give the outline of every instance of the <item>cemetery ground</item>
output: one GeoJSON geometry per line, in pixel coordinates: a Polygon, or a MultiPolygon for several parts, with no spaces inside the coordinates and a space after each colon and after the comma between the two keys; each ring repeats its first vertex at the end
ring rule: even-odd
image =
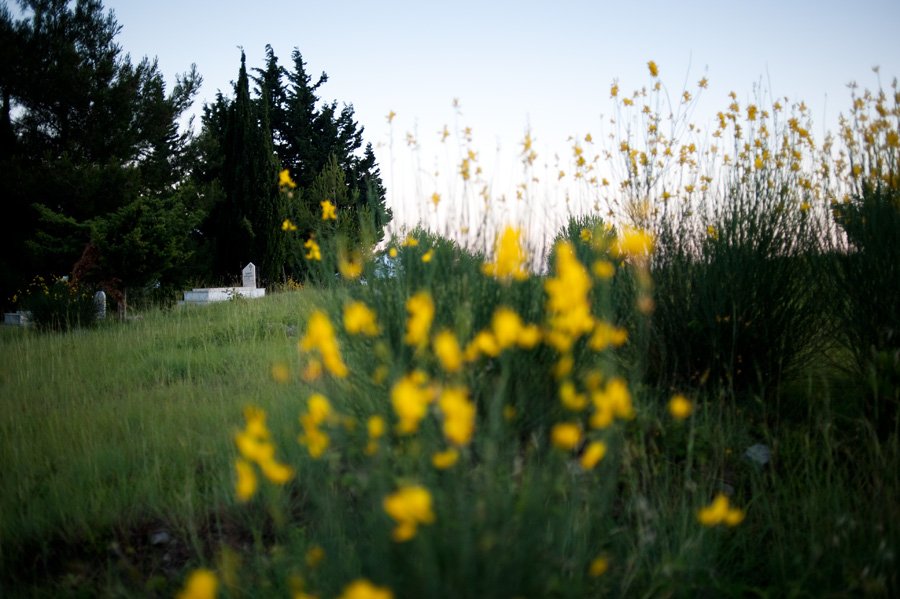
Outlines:
{"type": "MultiPolygon", "coordinates": [[[[297,586],[317,584],[323,596],[333,596],[353,578],[365,576],[394,588],[412,586],[423,595],[451,596],[477,581],[481,596],[513,596],[507,588],[541,589],[540,596],[583,596],[595,593],[657,595],[829,594],[887,596],[897,591],[897,552],[900,533],[900,455],[897,438],[880,439],[864,421],[841,410],[863,391],[824,355],[793,380],[779,401],[796,406],[774,417],[761,401],[738,405],[721,397],[699,402],[700,389],[682,390],[696,405],[694,414],[679,424],[654,392],[634,387],[635,421],[610,441],[611,454],[593,478],[559,453],[512,457],[517,473],[499,468],[466,485],[462,476],[475,476],[491,462],[486,445],[470,464],[429,476],[418,473],[433,488],[456,475],[461,504],[436,496],[436,524],[420,523],[417,539],[404,544],[354,537],[366,517],[388,520],[377,499],[371,503],[365,477],[348,465],[323,470],[297,442],[298,420],[316,386],[301,382],[297,347],[313,308],[344,303],[345,289],[275,293],[264,298],[145,313],[135,321],[102,323],[94,329],[49,334],[7,326],[0,331],[0,516],[0,592],[4,596],[173,596],[193,569],[206,566],[220,573],[227,596],[302,596],[297,586]],[[235,499],[234,436],[243,424],[240,414],[247,404],[262,408],[280,460],[298,469],[288,488],[268,486],[248,505],[235,499]],[[702,526],[696,511],[723,489],[745,513],[739,526],[702,526]],[[530,480],[547,488],[501,507],[518,526],[501,527],[489,505],[503,485],[530,480]],[[489,512],[486,537],[467,538],[471,571],[455,573],[459,527],[481,509],[489,512]],[[583,520],[581,486],[610,503],[592,523],[583,520]],[[744,452],[756,444],[772,451],[767,462],[744,452]],[[560,538],[560,518],[574,531],[560,538]],[[572,565],[565,552],[587,561],[572,565]],[[397,556],[414,548],[415,558],[397,556]]],[[[334,387],[327,396],[346,411],[334,387]]],[[[378,529],[388,538],[389,520],[378,529]]]]}

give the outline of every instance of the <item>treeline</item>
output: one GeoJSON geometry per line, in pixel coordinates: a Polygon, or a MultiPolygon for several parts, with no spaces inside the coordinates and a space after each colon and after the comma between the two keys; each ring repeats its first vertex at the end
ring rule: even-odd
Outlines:
{"type": "Polygon", "coordinates": [[[282,66],[269,45],[263,67],[248,70],[242,53],[235,88],[204,107],[200,131],[182,130],[178,123],[192,105],[203,79],[193,65],[168,89],[155,60],[144,58],[137,63],[115,42],[121,26],[99,0],[24,0],[16,18],[5,3],[0,7],[0,50],[5,58],[0,65],[0,163],[3,215],[0,219],[0,299],[7,308],[13,295],[37,275],[65,275],[114,294],[151,289],[164,294],[189,283],[229,284],[248,261],[256,262],[262,285],[307,275],[300,246],[316,226],[320,202],[328,198],[341,210],[340,232],[352,240],[359,237],[359,217],[375,223],[376,239],[390,219],[379,169],[370,144],[364,144],[362,127],[355,121],[353,106],[321,101],[319,93],[328,76],[310,77],[299,49],[292,52],[290,69],[282,66]],[[279,170],[288,169],[298,185],[288,193],[278,187],[279,170]],[[280,227],[287,218],[299,228],[289,236],[280,227]]]}

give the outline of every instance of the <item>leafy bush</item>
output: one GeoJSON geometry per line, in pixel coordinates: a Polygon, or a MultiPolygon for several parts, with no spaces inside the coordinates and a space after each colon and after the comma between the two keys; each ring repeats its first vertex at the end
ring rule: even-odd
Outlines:
{"type": "Polygon", "coordinates": [[[91,290],[78,283],[62,277],[54,279],[48,284],[43,277],[38,276],[32,281],[21,302],[22,308],[31,313],[31,319],[37,327],[50,330],[66,330],[78,327],[87,327],[96,323],[97,311],[91,290]]]}
{"type": "Polygon", "coordinates": [[[867,185],[850,202],[837,205],[834,211],[836,220],[846,234],[849,245],[848,252],[839,254],[834,270],[838,296],[843,299],[837,303],[837,314],[841,327],[844,342],[854,357],[857,371],[869,387],[868,416],[882,434],[896,428],[900,392],[900,287],[900,190],[886,185],[867,185]]]}
{"type": "Polygon", "coordinates": [[[776,391],[785,378],[803,367],[824,342],[825,322],[812,302],[817,290],[814,256],[817,252],[815,230],[806,212],[798,208],[799,202],[768,186],[755,186],[751,183],[733,187],[724,202],[713,207],[706,223],[689,228],[681,221],[662,224],[652,265],[656,302],[648,348],[648,373],[657,383],[681,386],[711,383],[724,385],[736,393],[776,391]]]}

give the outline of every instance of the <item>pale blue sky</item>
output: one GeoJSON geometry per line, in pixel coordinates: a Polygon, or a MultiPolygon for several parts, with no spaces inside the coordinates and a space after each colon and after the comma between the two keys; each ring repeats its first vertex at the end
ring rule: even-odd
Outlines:
{"type": "Polygon", "coordinates": [[[754,84],[763,81],[776,95],[807,101],[818,133],[835,126],[838,113],[849,107],[848,81],[871,87],[878,83],[870,67],[880,65],[884,85],[900,72],[900,2],[881,0],[799,2],[790,0],[745,2],[709,1],[586,2],[392,1],[341,2],[268,0],[203,2],[188,0],[107,0],[124,29],[118,41],[135,57],[156,56],[168,81],[195,62],[205,81],[196,110],[219,89],[229,93],[239,65],[239,45],[245,49],[249,66],[261,66],[265,43],[271,43],[283,65],[289,65],[291,48],[299,47],[313,75],[325,70],[331,79],[321,90],[322,98],[352,103],[368,140],[375,143],[387,179],[392,161],[396,181],[401,162],[396,154],[406,132],[416,128],[423,146],[419,156],[431,165],[432,142],[444,124],[454,125],[453,97],[463,105],[459,125],[473,127],[476,147],[491,155],[499,142],[514,157],[527,124],[547,148],[563,148],[567,136],[601,128],[601,114],[611,114],[610,83],[616,77],[625,91],[648,84],[646,61],[655,60],[668,87],[676,97],[686,80],[691,86],[705,74],[711,81],[696,115],[700,124],[727,103],[725,94],[734,89],[742,101],[751,100],[754,84]],[[389,155],[386,113],[395,111],[393,155],[389,155]]]}

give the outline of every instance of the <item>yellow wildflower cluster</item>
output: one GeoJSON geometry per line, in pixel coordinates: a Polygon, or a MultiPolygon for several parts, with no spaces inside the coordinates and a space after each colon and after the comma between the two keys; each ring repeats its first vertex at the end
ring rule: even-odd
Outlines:
{"type": "Polygon", "coordinates": [[[610,380],[603,389],[598,389],[590,393],[593,410],[590,420],[591,427],[595,429],[604,429],[610,426],[616,418],[627,420],[633,418],[634,414],[631,397],[627,384],[624,379],[616,377],[610,380]]]}
{"type": "Polygon", "coordinates": [[[322,210],[322,220],[337,220],[336,207],[337,206],[327,199],[320,203],[322,210]]]}
{"type": "Polygon", "coordinates": [[[404,341],[406,344],[418,347],[424,346],[427,342],[428,336],[435,311],[435,307],[430,294],[426,291],[421,291],[408,299],[406,303],[406,308],[409,314],[404,341]]]}
{"type": "Polygon", "coordinates": [[[307,332],[299,343],[300,349],[307,352],[317,350],[327,370],[333,375],[340,378],[347,377],[348,369],[341,356],[339,346],[331,323],[327,315],[320,310],[316,310],[310,317],[307,326],[307,332]]]}
{"type": "Polygon", "coordinates": [[[723,524],[730,527],[736,526],[742,522],[745,516],[745,512],[738,508],[731,507],[727,496],[719,492],[711,504],[698,510],[697,515],[698,521],[705,526],[711,527],[723,524]]]}
{"type": "Polygon", "coordinates": [[[367,428],[368,440],[364,452],[367,455],[374,455],[378,450],[379,439],[385,435],[386,425],[384,419],[378,415],[373,415],[368,418],[367,423],[367,428]]]}
{"type": "Polygon", "coordinates": [[[678,421],[682,421],[688,418],[691,414],[693,410],[693,405],[685,396],[678,394],[671,398],[668,404],[668,410],[672,418],[678,421]]]}
{"type": "Polygon", "coordinates": [[[427,415],[428,407],[432,402],[435,396],[435,392],[429,382],[427,375],[420,371],[414,371],[398,380],[391,389],[391,400],[394,411],[398,419],[397,432],[405,435],[417,432],[421,421],[427,415]]]}
{"type": "Polygon", "coordinates": [[[360,277],[363,271],[364,262],[362,256],[357,251],[351,252],[349,257],[345,251],[340,251],[338,258],[338,269],[343,278],[350,280],[354,280],[360,277]]]}
{"type": "Polygon", "coordinates": [[[296,184],[291,177],[288,169],[282,169],[279,174],[279,187],[283,189],[288,188],[292,189],[296,188],[296,184]]]}
{"type": "Polygon", "coordinates": [[[546,308],[550,330],[547,335],[547,341],[560,352],[568,352],[579,338],[593,329],[594,323],[590,308],[589,293],[592,285],[590,275],[575,255],[574,247],[567,241],[562,241],[556,245],[555,276],[545,281],[545,289],[548,296],[546,308]]]}
{"type": "Polygon", "coordinates": [[[310,260],[321,261],[321,250],[319,245],[314,239],[310,238],[304,243],[304,247],[307,251],[305,255],[306,260],[310,260]]]}
{"type": "Polygon", "coordinates": [[[269,481],[279,485],[284,484],[293,477],[293,471],[290,467],[280,463],[275,458],[275,447],[271,439],[270,433],[266,425],[266,415],[260,408],[248,407],[244,409],[245,428],[235,434],[235,441],[240,457],[236,459],[235,466],[237,476],[236,487],[236,494],[239,501],[248,501],[256,492],[259,483],[252,465],[254,462],[269,481]]]}
{"type": "Polygon", "coordinates": [[[438,405],[443,416],[443,425],[442,429],[445,437],[452,444],[458,446],[464,446],[470,443],[475,430],[476,407],[468,398],[468,391],[463,387],[451,387],[443,389],[438,400],[438,405]]]}
{"type": "Polygon", "coordinates": [[[309,397],[307,403],[307,411],[300,416],[300,422],[304,432],[298,438],[299,443],[305,447],[312,458],[317,459],[321,457],[327,449],[330,443],[330,439],[327,433],[323,432],[320,427],[333,417],[330,403],[323,395],[316,393],[309,397]]]}
{"type": "Polygon", "coordinates": [[[596,351],[602,351],[610,347],[617,348],[625,344],[628,338],[628,334],[626,329],[612,325],[604,321],[597,321],[593,332],[589,341],[589,346],[596,351]]]}
{"type": "Polygon", "coordinates": [[[298,228],[291,220],[286,218],[282,224],[282,230],[288,232],[298,231],[298,228]]]}
{"type": "Polygon", "coordinates": [[[463,363],[463,355],[456,337],[452,331],[444,330],[435,335],[433,342],[433,350],[441,365],[444,370],[449,373],[455,373],[461,370],[463,363]]]}
{"type": "Polygon", "coordinates": [[[611,253],[615,256],[621,258],[632,258],[638,260],[645,260],[653,252],[654,246],[654,240],[652,235],[645,231],[629,227],[625,227],[620,233],[614,241],[610,249],[611,253]]]}
{"type": "Polygon", "coordinates": [[[497,238],[495,246],[495,261],[483,264],[483,274],[507,281],[511,279],[524,280],[528,278],[528,273],[525,268],[527,261],[527,254],[522,244],[521,231],[513,227],[507,226],[497,238]]]}
{"type": "MultiPolygon", "coordinates": [[[[359,579],[352,582],[345,587],[338,599],[393,599],[393,594],[389,588],[375,585],[366,579],[359,579]]],[[[390,113],[389,119],[393,118],[393,112],[390,113]]]]}
{"type": "Polygon", "coordinates": [[[419,525],[434,523],[435,516],[432,510],[432,498],[430,493],[426,488],[416,485],[402,486],[398,491],[386,497],[383,502],[384,511],[396,522],[396,526],[392,532],[392,538],[399,543],[412,539],[416,534],[419,525]]]}
{"type": "Polygon", "coordinates": [[[377,336],[380,332],[375,312],[368,307],[364,302],[358,301],[354,301],[345,305],[343,313],[343,321],[345,330],[352,335],[358,335],[360,334],[372,337],[377,336]]]}
{"type": "Polygon", "coordinates": [[[192,572],[187,581],[182,591],[177,594],[177,599],[215,599],[218,588],[218,580],[215,573],[207,569],[197,569],[192,572]]]}
{"type": "Polygon", "coordinates": [[[524,323],[516,312],[508,307],[500,306],[495,311],[492,318],[491,328],[479,331],[466,347],[464,354],[465,359],[470,362],[476,360],[481,356],[495,357],[508,348],[517,347],[524,349],[531,349],[541,341],[541,331],[537,325],[524,323]]]}

